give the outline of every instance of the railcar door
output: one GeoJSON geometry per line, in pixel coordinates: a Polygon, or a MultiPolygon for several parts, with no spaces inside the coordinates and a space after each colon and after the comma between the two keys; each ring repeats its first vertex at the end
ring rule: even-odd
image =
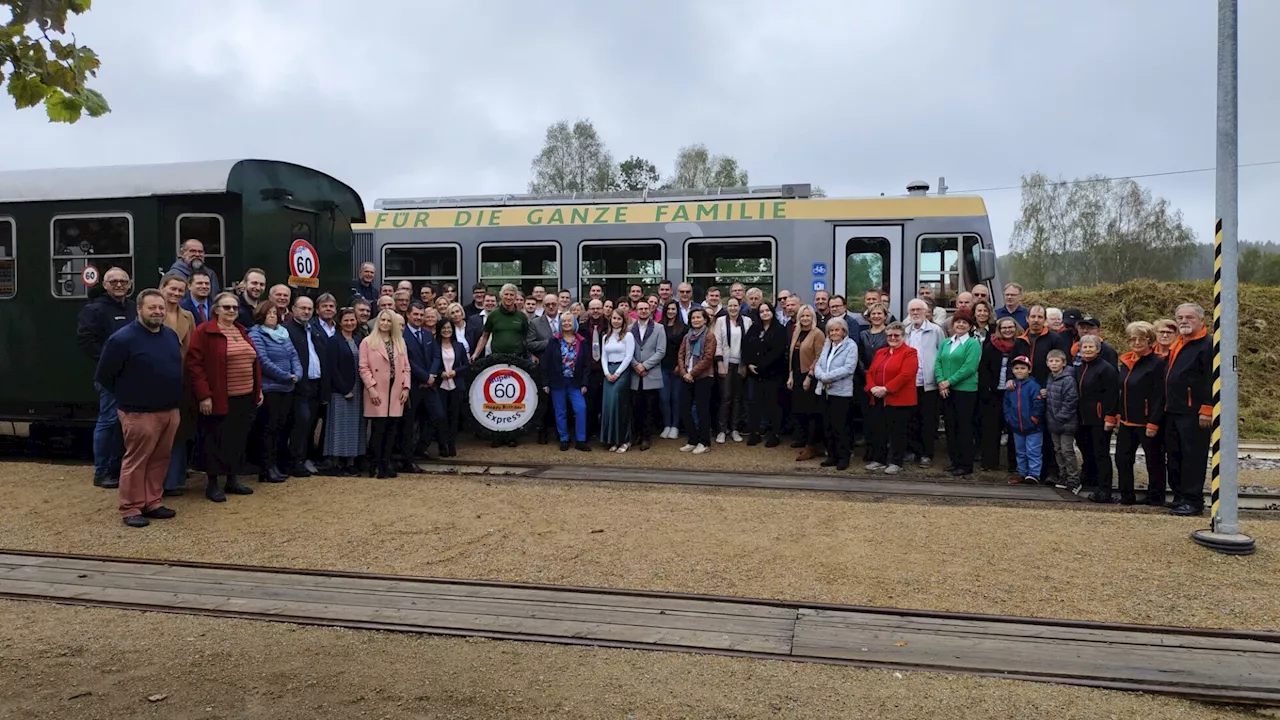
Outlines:
{"type": "Polygon", "coordinates": [[[861,312],[863,305],[863,295],[869,288],[879,288],[890,294],[890,312],[897,317],[903,317],[901,277],[903,230],[901,225],[877,226],[836,226],[834,230],[835,286],[828,289],[832,294],[844,294],[850,312],[861,312]]]}

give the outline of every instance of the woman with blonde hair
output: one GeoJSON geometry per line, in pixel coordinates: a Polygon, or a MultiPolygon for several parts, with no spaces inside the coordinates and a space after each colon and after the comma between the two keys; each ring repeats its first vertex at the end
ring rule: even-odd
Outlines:
{"type": "Polygon", "coordinates": [[[471,350],[470,345],[466,339],[466,319],[465,310],[461,304],[456,302],[451,302],[445,310],[445,314],[442,318],[442,322],[450,322],[453,326],[453,339],[462,346],[469,357],[471,350]]]}
{"type": "Polygon", "coordinates": [[[396,472],[389,466],[395,431],[409,395],[410,367],[403,335],[403,320],[397,312],[383,309],[376,318],[373,331],[359,346],[359,374],[365,389],[363,401],[364,416],[371,421],[371,452],[370,475],[382,478],[396,477],[396,472]]]}
{"type": "Polygon", "coordinates": [[[789,369],[786,386],[791,395],[791,411],[797,422],[798,438],[802,449],[796,458],[797,462],[808,460],[816,456],[820,445],[824,444],[823,412],[822,401],[817,392],[818,381],[812,377],[815,362],[825,343],[825,334],[817,327],[816,313],[811,305],[803,305],[797,312],[791,335],[788,362],[789,369]]]}

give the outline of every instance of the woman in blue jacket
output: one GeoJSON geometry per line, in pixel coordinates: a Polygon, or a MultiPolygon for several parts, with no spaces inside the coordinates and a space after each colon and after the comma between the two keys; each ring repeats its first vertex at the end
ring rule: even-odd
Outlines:
{"type": "Polygon", "coordinates": [[[287,437],[284,433],[290,418],[294,385],[303,372],[298,354],[286,330],[280,322],[277,308],[271,300],[265,300],[257,305],[253,314],[254,326],[248,333],[257,353],[262,369],[263,410],[266,416],[260,445],[259,480],[265,482],[283,482],[288,478],[278,469],[278,457],[287,456],[287,437]]]}
{"type": "Polygon", "coordinates": [[[588,390],[588,372],[590,368],[591,349],[575,331],[574,315],[566,312],[560,315],[560,332],[554,335],[547,344],[540,361],[543,389],[552,399],[561,451],[569,450],[568,410],[571,406],[574,417],[574,438],[576,450],[587,452],[592,448],[586,443],[586,397],[588,390]]]}

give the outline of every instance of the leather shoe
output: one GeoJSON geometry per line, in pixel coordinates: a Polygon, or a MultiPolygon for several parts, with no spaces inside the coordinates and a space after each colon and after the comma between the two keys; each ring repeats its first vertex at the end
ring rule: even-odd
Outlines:
{"type": "Polygon", "coordinates": [[[150,525],[149,520],[141,515],[131,515],[123,518],[123,523],[130,527],[141,528],[150,525]]]}
{"type": "Polygon", "coordinates": [[[94,477],[93,484],[97,487],[107,489],[117,489],[119,486],[119,478],[109,477],[104,478],[94,477]]]}
{"type": "Polygon", "coordinates": [[[170,519],[176,516],[176,511],[175,511],[162,505],[149,510],[145,510],[142,512],[142,516],[153,519],[170,519]]]}
{"type": "Polygon", "coordinates": [[[225,493],[237,495],[251,495],[254,491],[250,488],[240,483],[236,476],[228,476],[224,488],[225,493]]]}

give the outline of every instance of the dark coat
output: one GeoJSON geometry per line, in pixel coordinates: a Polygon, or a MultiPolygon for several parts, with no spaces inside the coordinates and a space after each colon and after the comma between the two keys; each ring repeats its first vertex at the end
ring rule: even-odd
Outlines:
{"type": "Polygon", "coordinates": [[[766,330],[762,322],[755,321],[743,341],[741,364],[749,366],[756,365],[757,375],[761,380],[780,380],[785,377],[787,366],[788,335],[785,328],[775,319],[766,330]]]}
{"type": "MultiPolygon", "coordinates": [[[[284,325],[297,352],[299,359],[302,373],[299,377],[300,381],[307,379],[307,374],[310,361],[310,349],[306,338],[309,334],[319,356],[321,372],[321,381],[328,377],[331,371],[326,350],[328,339],[324,332],[309,323],[305,327],[291,318],[284,325]]],[[[320,397],[323,403],[327,403],[328,396],[322,393],[320,397]]]]}
{"type": "Polygon", "coordinates": [[[434,336],[425,328],[421,329],[422,339],[420,344],[410,328],[406,327],[403,333],[403,338],[406,345],[406,354],[409,360],[411,369],[411,391],[428,382],[431,375],[432,360],[436,351],[434,336]]]}
{"type": "MultiPolygon", "coordinates": [[[[227,383],[227,340],[215,319],[200,325],[193,331],[185,361],[185,369],[190,382],[192,392],[197,403],[205,399],[212,399],[212,416],[226,415],[229,411],[229,399],[227,383]]],[[[261,362],[256,357],[256,348],[253,366],[254,379],[252,395],[256,398],[261,396],[262,388],[261,362]]],[[[234,329],[241,334],[247,344],[254,346],[246,328],[237,324],[234,329]]]]}
{"type": "MultiPolygon", "coordinates": [[[[454,379],[456,388],[465,391],[469,384],[470,366],[470,359],[461,341],[455,341],[454,346],[454,371],[457,375],[454,379]]],[[[433,344],[433,352],[429,374],[434,375],[438,378],[444,369],[443,362],[443,349],[440,342],[436,340],[433,344]]]]}
{"type": "MultiPolygon", "coordinates": [[[[332,394],[346,395],[352,393],[357,382],[360,382],[358,370],[358,362],[351,352],[342,334],[339,332],[326,339],[326,352],[329,371],[324,373],[322,380],[322,394],[327,397],[332,394]]],[[[355,341],[360,342],[358,336],[355,341]]]]}
{"type": "Polygon", "coordinates": [[[1074,367],[1065,367],[1057,377],[1050,376],[1047,387],[1046,409],[1048,430],[1053,433],[1060,434],[1074,433],[1078,425],[1079,415],[1079,391],[1074,367]]]}
{"type": "Polygon", "coordinates": [[[1120,387],[1120,398],[1117,415],[1109,419],[1113,424],[1159,430],[1163,419],[1165,402],[1164,393],[1164,379],[1167,367],[1165,359],[1151,352],[1142,356],[1129,352],[1120,357],[1119,375],[1120,387]]]}
{"type": "Polygon", "coordinates": [[[1078,374],[1079,414],[1081,426],[1100,426],[1117,414],[1119,403],[1119,374],[1116,368],[1100,355],[1093,360],[1083,362],[1076,370],[1078,374]]]}
{"type": "Polygon", "coordinates": [[[1167,413],[1185,415],[1212,415],[1213,404],[1212,393],[1212,367],[1213,355],[1212,336],[1204,330],[1199,334],[1186,341],[1180,336],[1171,349],[1165,376],[1165,409],[1167,413]]]}
{"type": "MultiPolygon", "coordinates": [[[[562,371],[562,360],[560,344],[560,336],[556,335],[549,341],[541,357],[540,363],[542,386],[554,389],[564,388],[566,380],[562,371]]],[[[571,387],[583,388],[587,386],[591,363],[591,344],[579,335],[577,335],[578,353],[575,361],[571,387]]]]}
{"type": "Polygon", "coordinates": [[[137,318],[136,308],[133,299],[126,297],[120,303],[105,292],[86,303],[79,314],[77,322],[77,344],[85,355],[96,364],[101,357],[103,345],[110,336],[137,318]]]}

